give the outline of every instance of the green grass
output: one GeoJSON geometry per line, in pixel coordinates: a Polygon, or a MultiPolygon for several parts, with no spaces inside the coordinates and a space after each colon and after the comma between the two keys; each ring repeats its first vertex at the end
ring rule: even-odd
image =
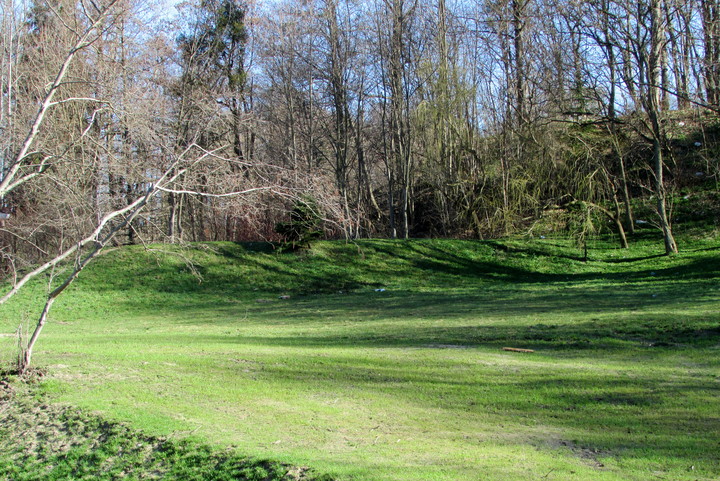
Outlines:
{"type": "MultiPolygon", "coordinates": [[[[208,244],[181,251],[170,246],[155,246],[167,252],[149,252],[140,247],[119,248],[101,257],[58,303],[36,351],[35,363],[50,370],[41,388],[52,401],[81,407],[156,435],[170,435],[234,449],[244,456],[304,466],[344,479],[381,480],[649,480],[711,480],[720,477],[720,248],[716,233],[682,239],[680,256],[661,257],[662,244],[650,234],[625,252],[602,240],[592,242],[589,262],[581,262],[579,250],[562,239],[509,240],[481,242],[451,240],[318,242],[310,252],[281,255],[263,244],[208,244]],[[504,346],[533,349],[533,354],[505,352],[504,346]]],[[[0,332],[11,333],[44,290],[39,282],[0,312],[0,332]]]]}
{"type": "Polygon", "coordinates": [[[192,481],[285,481],[301,479],[315,479],[306,471],[270,462],[243,458],[230,450],[221,451],[195,442],[153,437],[118,423],[112,423],[70,407],[50,406],[36,402],[31,393],[23,392],[20,396],[15,392],[0,413],[0,479],[16,481],[46,481],[73,480],[102,481],[156,479],[192,481]],[[298,475],[308,475],[303,478],[285,476],[288,472],[298,475]]]}

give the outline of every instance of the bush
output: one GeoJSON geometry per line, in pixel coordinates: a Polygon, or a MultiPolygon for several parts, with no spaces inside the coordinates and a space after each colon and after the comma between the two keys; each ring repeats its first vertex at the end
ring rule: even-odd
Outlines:
{"type": "Polygon", "coordinates": [[[282,236],[284,248],[294,251],[304,247],[309,248],[310,242],[322,238],[323,232],[320,227],[322,220],[317,202],[310,196],[305,196],[296,202],[290,214],[290,220],[287,222],[280,222],[276,224],[275,231],[282,236]]]}

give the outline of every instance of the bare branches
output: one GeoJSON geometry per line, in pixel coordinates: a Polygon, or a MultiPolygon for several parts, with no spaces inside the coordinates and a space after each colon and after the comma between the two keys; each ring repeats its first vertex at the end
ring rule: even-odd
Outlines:
{"type": "Polygon", "coordinates": [[[92,36],[119,0],[111,0],[99,13],[97,17],[85,30],[69,49],[53,81],[49,86],[46,94],[38,109],[34,119],[25,139],[16,156],[6,167],[6,171],[0,183],[0,200],[22,184],[42,173],[42,170],[31,173],[23,173],[22,169],[28,157],[30,150],[35,142],[48,111],[54,106],[71,100],[54,101],[53,100],[61,87],[70,67],[78,52],[90,45],[90,40],[92,36]]]}
{"type": "Polygon", "coordinates": [[[217,197],[235,197],[261,191],[272,191],[271,187],[262,187],[247,189],[242,191],[213,194],[173,189],[173,185],[194,167],[199,165],[208,158],[217,157],[218,149],[211,151],[203,149],[196,144],[192,144],[182,151],[159,175],[155,181],[146,191],[125,206],[114,210],[108,213],[101,218],[92,232],[50,260],[32,270],[19,279],[5,295],[0,298],[0,305],[4,304],[32,279],[60,265],[70,259],[77,253],[81,253],[85,247],[92,245],[93,249],[81,260],[77,262],[73,278],[123,229],[132,223],[140,214],[154,196],[161,192],[188,193],[217,197]]]}
{"type": "Polygon", "coordinates": [[[215,193],[203,192],[198,190],[174,189],[159,187],[158,190],[169,193],[178,194],[197,195],[197,196],[218,198],[231,197],[235,197],[261,192],[276,192],[276,188],[267,186],[269,187],[261,187],[251,188],[239,191],[219,193],[215,193]]]}
{"type": "Polygon", "coordinates": [[[90,262],[114,239],[116,235],[133,222],[148,204],[159,192],[190,193],[218,197],[235,197],[252,193],[272,190],[268,187],[249,188],[243,191],[214,194],[201,193],[175,189],[172,188],[173,183],[184,176],[192,167],[199,165],[207,158],[217,157],[216,151],[208,151],[192,143],[175,160],[168,165],[146,192],[124,207],[115,210],[105,215],[100,221],[92,233],[49,261],[29,272],[13,285],[12,289],[0,299],[0,305],[6,302],[31,280],[49,270],[53,269],[76,255],[76,260],[72,270],[61,283],[52,289],[48,295],[44,307],[23,355],[19,370],[24,370],[30,365],[33,349],[47,320],[48,314],[55,300],[79,275],[90,262]],[[194,152],[200,152],[195,158],[187,158],[194,152]],[[83,251],[87,246],[89,250],[83,256],[83,251]]]}
{"type": "Polygon", "coordinates": [[[48,104],[48,108],[58,105],[61,105],[66,103],[75,102],[92,102],[104,104],[108,104],[110,103],[106,100],[88,97],[72,97],[66,98],[61,100],[52,102],[48,104]]]}

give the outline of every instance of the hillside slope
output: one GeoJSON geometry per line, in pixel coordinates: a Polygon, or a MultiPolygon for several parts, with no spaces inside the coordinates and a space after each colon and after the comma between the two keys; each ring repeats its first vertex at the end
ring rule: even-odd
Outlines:
{"type": "MultiPolygon", "coordinates": [[[[665,258],[656,239],[636,242],[631,250],[616,249],[611,241],[593,240],[586,263],[579,248],[562,239],[524,239],[482,242],[448,240],[319,242],[310,251],[284,255],[263,244],[198,244],[183,250],[172,246],[126,247],[110,251],[86,271],[58,305],[36,352],[36,364],[48,370],[40,389],[49,402],[79,407],[154,435],[187,438],[237,450],[241,455],[309,467],[341,479],[446,480],[503,479],[646,480],[655,476],[678,480],[711,480],[720,475],[716,439],[707,433],[720,431],[719,405],[720,289],[720,244],[715,234],[686,240],[683,254],[665,258]],[[532,349],[530,354],[503,351],[503,347],[532,349]]],[[[45,289],[39,282],[0,312],[0,333],[11,333],[45,289]]],[[[11,338],[3,337],[3,353],[12,352],[11,338]]]]}

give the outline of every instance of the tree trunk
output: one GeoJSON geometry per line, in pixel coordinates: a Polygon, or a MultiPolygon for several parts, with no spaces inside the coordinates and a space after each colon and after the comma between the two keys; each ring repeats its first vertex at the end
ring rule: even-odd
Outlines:
{"type": "Polygon", "coordinates": [[[525,56],[525,10],[528,0],[512,0],[512,35],[514,54],[514,82],[517,122],[518,128],[522,128],[528,121],[526,101],[527,95],[526,87],[525,56]]]}
{"type": "Polygon", "coordinates": [[[627,231],[631,234],[635,233],[634,217],[631,202],[631,197],[630,195],[627,177],[624,156],[619,151],[619,164],[621,175],[621,188],[623,201],[625,208],[625,223],[627,231]]]}
{"type": "Polygon", "coordinates": [[[661,0],[651,0],[651,40],[649,62],[649,82],[646,106],[651,125],[653,150],[653,162],[655,182],[655,193],[657,197],[657,210],[660,226],[663,233],[666,254],[678,253],[678,249],[672,233],[671,224],[667,214],[666,201],[666,191],[664,183],[663,130],[659,119],[661,104],[660,86],[659,84],[662,66],[662,53],[664,45],[664,33],[665,29],[661,7],[661,0]]]}
{"type": "Polygon", "coordinates": [[[720,99],[720,6],[716,0],[700,0],[702,16],[703,33],[704,41],[704,77],[706,94],[708,103],[713,106],[718,106],[720,99]]]}
{"type": "MultiPolygon", "coordinates": [[[[390,106],[391,152],[401,182],[400,189],[401,204],[400,215],[404,217],[404,206],[402,202],[405,186],[403,185],[405,176],[403,166],[404,162],[403,129],[403,86],[404,56],[403,47],[404,33],[403,0],[392,0],[392,28],[390,48],[390,89],[391,93],[390,106]]],[[[394,211],[394,194],[391,188],[391,210],[394,211]]],[[[393,237],[397,237],[397,230],[395,225],[392,225],[393,237]]],[[[391,212],[391,223],[395,224],[394,212],[391,212]]]]}

